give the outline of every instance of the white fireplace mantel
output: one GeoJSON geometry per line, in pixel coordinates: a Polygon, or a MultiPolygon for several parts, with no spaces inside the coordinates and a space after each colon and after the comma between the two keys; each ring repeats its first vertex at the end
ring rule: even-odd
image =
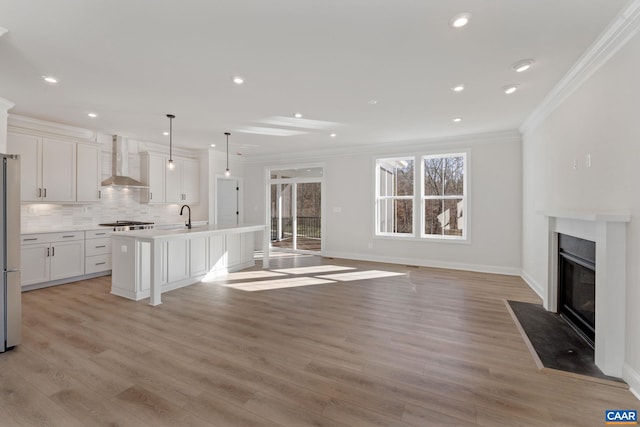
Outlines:
{"type": "Polygon", "coordinates": [[[545,308],[550,311],[557,312],[558,288],[557,274],[558,268],[558,234],[564,234],[596,242],[596,303],[595,364],[607,375],[622,378],[625,351],[626,261],[626,225],[631,219],[631,215],[625,212],[621,213],[599,212],[560,211],[543,213],[548,219],[548,279],[546,293],[543,297],[545,308]]]}

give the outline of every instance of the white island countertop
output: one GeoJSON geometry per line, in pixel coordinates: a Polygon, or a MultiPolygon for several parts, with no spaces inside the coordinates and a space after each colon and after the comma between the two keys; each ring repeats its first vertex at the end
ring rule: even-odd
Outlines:
{"type": "Polygon", "coordinates": [[[230,234],[235,232],[240,233],[255,231],[264,231],[267,227],[262,224],[242,224],[238,225],[205,225],[195,226],[190,229],[186,227],[166,229],[148,229],[118,232],[118,237],[130,237],[145,240],[150,240],[174,237],[179,235],[206,234],[230,234]]]}

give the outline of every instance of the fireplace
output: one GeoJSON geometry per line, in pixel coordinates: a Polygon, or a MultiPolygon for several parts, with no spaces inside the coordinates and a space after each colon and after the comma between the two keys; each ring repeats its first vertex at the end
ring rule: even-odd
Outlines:
{"type": "MultiPolygon", "coordinates": [[[[545,248],[548,262],[545,266],[549,275],[543,286],[537,287],[547,311],[560,312],[560,297],[558,277],[560,273],[559,238],[564,234],[595,243],[595,257],[591,258],[595,266],[595,307],[598,315],[595,319],[594,350],[595,364],[607,375],[620,378],[628,378],[630,374],[623,376],[626,326],[625,321],[626,299],[626,227],[632,216],[625,213],[545,212],[548,219],[548,244],[545,248]]],[[[579,310],[588,317],[591,310],[583,303],[579,310]]],[[[586,281],[590,273],[583,272],[580,281],[586,281]]],[[[577,299],[584,300],[584,294],[580,294],[577,299]]],[[[590,260],[589,256],[578,257],[590,260]]]]}
{"type": "Polygon", "coordinates": [[[558,234],[558,311],[585,340],[593,349],[595,341],[596,314],[595,265],[596,244],[594,242],[563,234],[558,234]]]}

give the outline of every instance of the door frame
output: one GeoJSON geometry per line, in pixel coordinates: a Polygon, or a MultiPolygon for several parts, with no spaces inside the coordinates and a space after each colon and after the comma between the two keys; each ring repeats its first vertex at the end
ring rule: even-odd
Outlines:
{"type": "MultiPolygon", "coordinates": [[[[319,163],[301,163],[277,165],[268,166],[264,168],[265,188],[265,222],[270,228],[271,220],[271,185],[281,183],[291,183],[295,184],[302,183],[320,183],[321,199],[321,240],[321,247],[320,252],[296,249],[284,249],[269,247],[273,251],[286,251],[300,253],[324,255],[325,250],[326,216],[326,202],[325,187],[326,165],[323,161],[319,163]],[[322,177],[302,178],[271,179],[271,171],[291,169],[322,168],[322,177]]],[[[296,198],[292,199],[297,203],[296,187],[294,186],[292,195],[296,198]]],[[[292,209],[295,213],[295,204],[292,209]]],[[[269,246],[272,242],[269,238],[269,246]]]]}

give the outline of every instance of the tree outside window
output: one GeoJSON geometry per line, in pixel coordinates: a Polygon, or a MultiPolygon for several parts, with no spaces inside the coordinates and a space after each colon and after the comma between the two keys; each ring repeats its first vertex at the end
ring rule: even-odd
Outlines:
{"type": "Polygon", "coordinates": [[[410,235],[414,234],[413,225],[414,185],[414,158],[395,158],[393,159],[379,159],[376,163],[377,194],[376,203],[377,234],[386,235],[410,235]]]}
{"type": "Polygon", "coordinates": [[[448,236],[455,238],[466,238],[466,225],[465,208],[466,196],[465,185],[466,157],[464,153],[446,155],[428,156],[423,156],[423,182],[424,192],[423,196],[424,222],[423,237],[448,236]]]}

